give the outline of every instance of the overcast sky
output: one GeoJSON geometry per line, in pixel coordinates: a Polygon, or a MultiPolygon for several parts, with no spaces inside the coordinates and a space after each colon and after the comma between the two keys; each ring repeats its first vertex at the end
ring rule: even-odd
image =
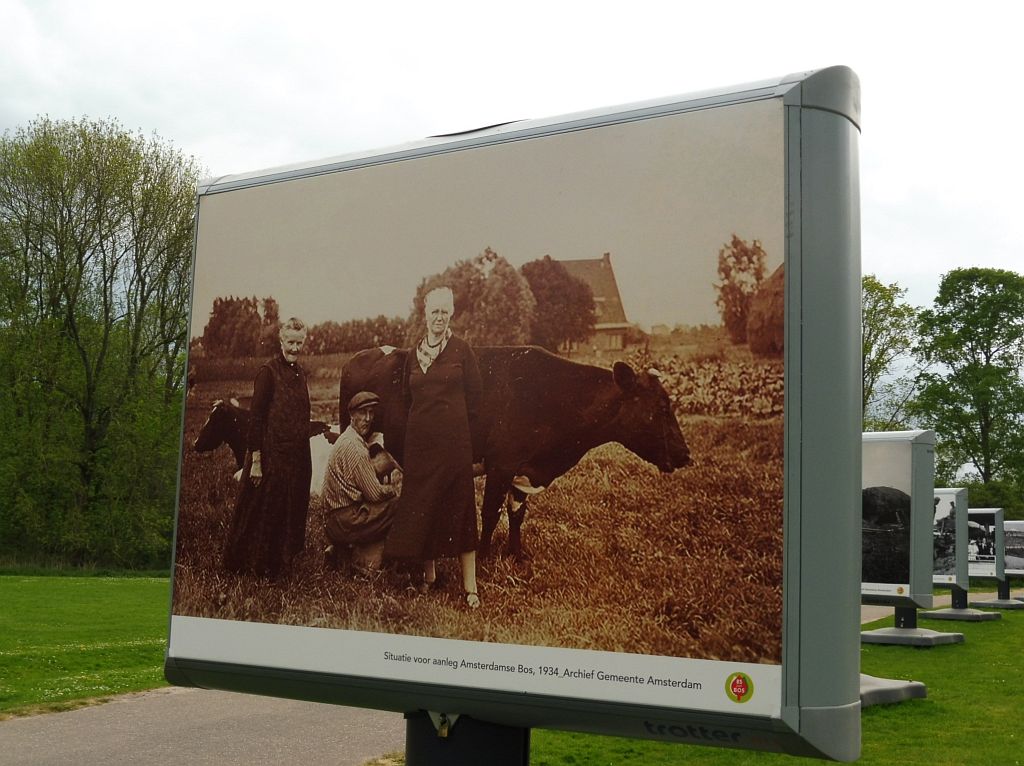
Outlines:
{"type": "Polygon", "coordinates": [[[1024,13],[1013,3],[898,2],[885,4],[779,3],[596,3],[592,2],[435,3],[243,2],[212,0],[151,3],[87,0],[0,0],[0,131],[21,127],[37,116],[115,118],[125,127],[159,135],[197,159],[212,177],[301,162],[517,119],[537,118],[768,79],[794,72],[845,63],[859,75],[862,93],[861,171],[863,271],[906,287],[914,305],[930,304],[942,272],[974,264],[1024,271],[1020,231],[1024,154],[1021,150],[1020,35],[1024,13]]]}

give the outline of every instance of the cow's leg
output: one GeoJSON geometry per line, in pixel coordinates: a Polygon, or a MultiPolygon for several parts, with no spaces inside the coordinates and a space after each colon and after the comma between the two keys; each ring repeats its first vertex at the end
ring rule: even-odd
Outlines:
{"type": "Polygon", "coordinates": [[[509,494],[507,509],[509,524],[508,553],[518,561],[527,556],[522,549],[521,529],[527,510],[527,495],[518,489],[514,487],[509,494]]]}
{"type": "Polygon", "coordinates": [[[491,540],[499,518],[502,504],[511,485],[512,479],[512,473],[498,471],[491,471],[487,473],[481,517],[482,526],[479,547],[480,557],[489,557],[491,540]]]}

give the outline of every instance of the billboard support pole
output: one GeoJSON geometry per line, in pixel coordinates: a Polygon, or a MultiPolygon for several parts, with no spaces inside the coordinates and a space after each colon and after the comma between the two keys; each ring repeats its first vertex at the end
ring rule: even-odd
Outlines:
{"type": "Polygon", "coordinates": [[[951,590],[951,606],[955,609],[968,609],[968,592],[964,589],[956,585],[954,585],[951,590]]]}
{"type": "Polygon", "coordinates": [[[895,607],[895,627],[903,629],[917,629],[917,607],[895,607]]]}
{"type": "Polygon", "coordinates": [[[448,766],[477,766],[483,762],[491,766],[528,766],[530,729],[496,724],[476,720],[468,716],[457,716],[450,714],[434,714],[423,711],[406,712],[406,766],[431,766],[442,763],[448,766]]]}

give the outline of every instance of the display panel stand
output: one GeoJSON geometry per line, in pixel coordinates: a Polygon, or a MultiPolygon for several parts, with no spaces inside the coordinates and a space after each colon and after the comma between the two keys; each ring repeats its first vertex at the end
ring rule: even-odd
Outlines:
{"type": "Polygon", "coordinates": [[[449,766],[478,766],[485,763],[489,766],[528,766],[530,729],[489,723],[458,715],[417,711],[406,713],[406,766],[435,766],[440,763],[449,766]]]}
{"type": "Polygon", "coordinates": [[[910,645],[920,647],[930,647],[938,645],[963,643],[965,636],[961,633],[943,633],[917,627],[917,607],[895,607],[895,623],[894,627],[861,632],[861,642],[872,644],[891,644],[910,645]]]}
{"type": "Polygon", "coordinates": [[[954,620],[961,621],[988,621],[1001,619],[1002,615],[997,612],[992,612],[969,608],[967,591],[954,584],[951,589],[951,607],[935,610],[919,612],[919,616],[928,619],[954,620]]]}
{"type": "Polygon", "coordinates": [[[861,673],[860,678],[860,699],[862,708],[880,704],[892,704],[912,699],[927,698],[927,689],[924,683],[910,680],[906,681],[880,678],[861,673]]]}
{"type": "Polygon", "coordinates": [[[997,598],[992,600],[984,601],[975,601],[971,602],[971,606],[988,608],[1009,609],[1024,609],[1024,601],[1019,600],[1011,597],[1009,581],[1008,579],[997,581],[997,598]]]}

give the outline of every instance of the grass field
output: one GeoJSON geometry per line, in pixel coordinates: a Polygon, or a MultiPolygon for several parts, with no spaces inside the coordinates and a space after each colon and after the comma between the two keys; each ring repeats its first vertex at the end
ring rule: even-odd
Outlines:
{"type": "Polygon", "coordinates": [[[69,709],[94,699],[163,685],[162,663],[166,640],[169,582],[166,578],[52,577],[9,575],[0,577],[0,719],[10,715],[69,709]]]}

